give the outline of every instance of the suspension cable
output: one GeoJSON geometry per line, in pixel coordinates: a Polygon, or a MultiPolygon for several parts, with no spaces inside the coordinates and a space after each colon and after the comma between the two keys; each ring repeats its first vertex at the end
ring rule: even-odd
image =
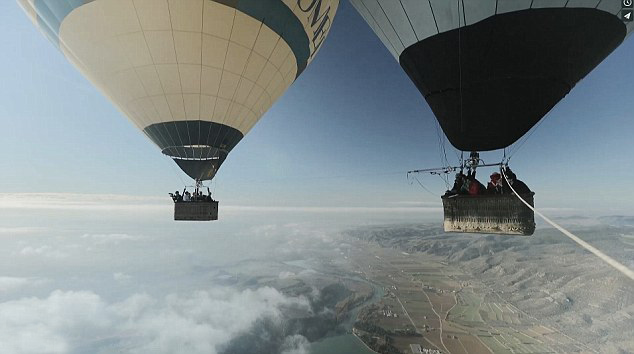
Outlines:
{"type": "MultiPolygon", "coordinates": [[[[419,179],[415,176],[413,176],[413,177],[420,186],[426,191],[430,194],[434,196],[435,197],[439,197],[438,195],[432,192],[421,183],[419,179]]],[[[408,175],[408,180],[409,178],[409,173],[408,175]]]]}
{"type": "MultiPolygon", "coordinates": [[[[173,165],[176,163],[173,163],[162,157],[160,158],[162,159],[167,162],[167,163],[170,167],[170,169],[178,178],[183,186],[186,187],[187,185],[186,183],[181,176],[180,171],[173,165]]],[[[169,155],[164,157],[168,157],[169,159],[169,155]]]]}
{"type": "Polygon", "coordinates": [[[505,179],[507,184],[514,194],[529,208],[543,219],[579,245],[596,256],[609,265],[620,272],[624,275],[634,281],[634,272],[630,269],[616,260],[601,251],[568,231],[545,216],[524,200],[512,187],[509,182],[504,169],[502,169],[502,173],[505,179]]]}
{"type": "Polygon", "coordinates": [[[519,140],[518,141],[513,148],[509,148],[509,154],[507,159],[510,160],[511,157],[523,147],[523,146],[535,132],[539,127],[550,115],[551,111],[550,111],[543,117],[540,120],[528,133],[519,140]]]}
{"type": "Polygon", "coordinates": [[[216,177],[212,180],[213,186],[213,190],[212,195],[217,197],[216,194],[216,189],[218,185],[218,176],[214,176],[216,177]]]}

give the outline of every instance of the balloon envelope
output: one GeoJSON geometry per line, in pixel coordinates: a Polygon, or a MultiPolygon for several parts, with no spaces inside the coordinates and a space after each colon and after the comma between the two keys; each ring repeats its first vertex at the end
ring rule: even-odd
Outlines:
{"type": "Polygon", "coordinates": [[[98,88],[140,129],[191,177],[200,180],[211,179],[231,151],[260,118],[306,68],[325,40],[340,0],[18,0],[34,23],[91,82],[98,88]]]}
{"type": "Polygon", "coordinates": [[[460,150],[491,150],[506,147],[521,137],[561,100],[574,86],[620,44],[634,26],[622,18],[622,1],[537,0],[350,0],[353,5],[397,60],[426,99],[451,143],[460,150]]]}

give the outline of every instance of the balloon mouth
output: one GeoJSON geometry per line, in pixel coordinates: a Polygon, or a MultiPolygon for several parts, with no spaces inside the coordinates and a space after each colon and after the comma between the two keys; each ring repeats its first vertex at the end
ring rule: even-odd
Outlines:
{"type": "Polygon", "coordinates": [[[219,168],[222,163],[222,160],[218,158],[212,159],[195,159],[173,158],[174,162],[190,177],[195,180],[201,181],[213,179],[219,168]]]}
{"type": "Polygon", "coordinates": [[[203,158],[195,158],[177,157],[170,157],[176,160],[184,160],[203,161],[218,160],[221,158],[216,156],[215,157],[203,158]]]}
{"type": "Polygon", "coordinates": [[[209,145],[194,144],[192,145],[169,146],[162,149],[162,153],[174,159],[185,160],[197,160],[201,161],[214,160],[220,160],[226,158],[228,152],[224,149],[213,147],[209,145]]]}
{"type": "Polygon", "coordinates": [[[187,148],[211,148],[211,146],[207,145],[185,145],[182,147],[187,148]]]}

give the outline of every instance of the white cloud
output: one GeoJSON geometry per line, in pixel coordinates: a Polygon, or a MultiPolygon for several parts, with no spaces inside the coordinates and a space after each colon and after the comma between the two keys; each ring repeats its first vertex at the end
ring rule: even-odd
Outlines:
{"type": "MultiPolygon", "coordinates": [[[[25,209],[46,210],[50,209],[88,211],[128,211],[138,213],[144,212],[153,213],[159,211],[168,212],[171,208],[171,200],[167,197],[156,197],[125,195],[96,194],[56,193],[0,193],[0,209],[25,209]]],[[[224,205],[222,209],[223,213],[228,215],[246,212],[252,213],[267,212],[316,213],[351,213],[355,214],[378,213],[382,214],[391,213],[420,213],[437,212],[441,210],[441,205],[437,203],[417,202],[398,202],[394,203],[387,203],[388,206],[323,206],[319,207],[301,206],[258,206],[224,205]]]]}
{"type": "Polygon", "coordinates": [[[287,271],[283,271],[279,273],[279,279],[286,279],[295,277],[296,275],[295,273],[287,271]]]}
{"type": "Polygon", "coordinates": [[[43,256],[56,259],[60,259],[68,257],[68,254],[59,250],[48,245],[41,245],[43,246],[34,247],[28,246],[21,249],[20,254],[24,256],[43,256]]]}
{"type": "Polygon", "coordinates": [[[299,272],[298,276],[301,277],[305,277],[310,276],[316,274],[318,274],[318,272],[312,269],[306,269],[299,272]]]}
{"type": "Polygon", "coordinates": [[[439,201],[395,201],[393,202],[389,202],[389,204],[413,207],[424,207],[422,206],[434,207],[438,208],[442,207],[442,203],[439,201]]]}
{"type": "Polygon", "coordinates": [[[14,277],[4,276],[0,276],[0,294],[15,291],[23,288],[28,286],[39,285],[45,283],[46,281],[45,279],[35,278],[14,277]]]}
{"type": "MultiPolygon", "coordinates": [[[[197,292],[187,295],[169,295],[162,299],[156,299],[146,294],[136,294],[120,302],[108,304],[98,295],[89,291],[67,291],[55,290],[46,298],[36,298],[32,297],[0,303],[0,341],[3,353],[10,354],[43,353],[67,353],[75,351],[79,347],[89,352],[99,352],[100,340],[106,338],[114,347],[108,347],[106,351],[129,353],[218,353],[221,347],[248,330],[258,320],[267,319],[277,322],[281,321],[281,315],[285,308],[291,307],[309,311],[308,301],[303,298],[289,298],[272,288],[265,287],[255,290],[238,291],[228,288],[220,288],[197,292]]],[[[287,354],[306,354],[307,340],[300,336],[289,336],[283,340],[282,351],[287,354]]]]}
{"type": "Polygon", "coordinates": [[[132,276],[129,275],[121,272],[115,272],[117,273],[113,273],[113,278],[114,280],[122,282],[125,281],[132,279],[132,276]]]}
{"type": "Polygon", "coordinates": [[[7,236],[19,235],[30,234],[45,231],[45,229],[44,228],[36,227],[0,227],[0,236],[9,235],[7,236]]]}
{"type": "Polygon", "coordinates": [[[0,343],[2,343],[2,352],[8,354],[47,353],[67,353],[83,334],[88,334],[98,332],[103,328],[107,328],[111,323],[108,318],[105,304],[98,296],[90,292],[70,292],[54,291],[47,299],[28,298],[0,303],[0,343]]]}
{"type": "Polygon", "coordinates": [[[111,244],[118,245],[125,241],[137,241],[145,238],[142,236],[136,235],[132,235],[120,233],[114,233],[110,234],[86,234],[82,235],[82,238],[87,239],[93,240],[97,244],[111,244]]]}
{"type": "Polygon", "coordinates": [[[305,213],[327,213],[331,214],[348,213],[360,214],[375,213],[379,213],[383,214],[388,213],[405,213],[438,212],[443,209],[440,205],[436,207],[341,207],[337,206],[331,207],[294,207],[268,206],[264,207],[260,206],[223,206],[223,212],[233,213],[238,212],[282,212],[305,213]]]}
{"type": "Polygon", "coordinates": [[[0,293],[5,292],[12,291],[17,289],[23,287],[29,283],[29,279],[27,278],[9,277],[0,277],[0,293]]]}
{"type": "Polygon", "coordinates": [[[260,236],[266,236],[275,235],[279,234],[279,229],[278,225],[274,224],[268,224],[266,225],[261,225],[252,227],[249,229],[249,233],[252,234],[260,236]]]}
{"type": "Polygon", "coordinates": [[[147,211],[168,210],[171,202],[168,197],[145,197],[126,195],[86,194],[60,193],[2,193],[0,196],[0,209],[50,209],[90,211],[100,210],[105,211],[111,211],[116,210],[140,212],[147,211]]]}
{"type": "Polygon", "coordinates": [[[309,352],[310,344],[306,338],[300,335],[295,335],[291,336],[288,336],[283,343],[282,350],[281,354],[308,354],[309,352]]]}

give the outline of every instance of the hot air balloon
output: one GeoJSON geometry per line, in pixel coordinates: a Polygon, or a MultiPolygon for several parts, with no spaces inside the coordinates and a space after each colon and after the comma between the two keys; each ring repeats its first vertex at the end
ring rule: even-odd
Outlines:
{"type": "MultiPolygon", "coordinates": [[[[202,181],[212,179],[229,154],[270,107],[308,66],[325,41],[340,0],[18,0],[35,25],[58,47],[65,57],[131,120],[153,142],[199,185],[202,181]]],[[[182,218],[192,213],[184,212],[182,218]]]]}
{"type": "MultiPolygon", "coordinates": [[[[630,0],[349,0],[396,59],[426,100],[451,144],[461,151],[483,151],[505,148],[523,136],[559,102],[584,77],[624,41],[633,28],[630,0]]],[[[495,204],[502,198],[465,199],[464,205],[445,199],[445,230],[450,231],[489,232],[532,234],[534,224],[532,212],[523,214],[531,218],[518,217],[513,207],[495,204]],[[504,225],[504,220],[511,218],[524,225],[523,231],[512,230],[515,226],[504,225]]]]}

